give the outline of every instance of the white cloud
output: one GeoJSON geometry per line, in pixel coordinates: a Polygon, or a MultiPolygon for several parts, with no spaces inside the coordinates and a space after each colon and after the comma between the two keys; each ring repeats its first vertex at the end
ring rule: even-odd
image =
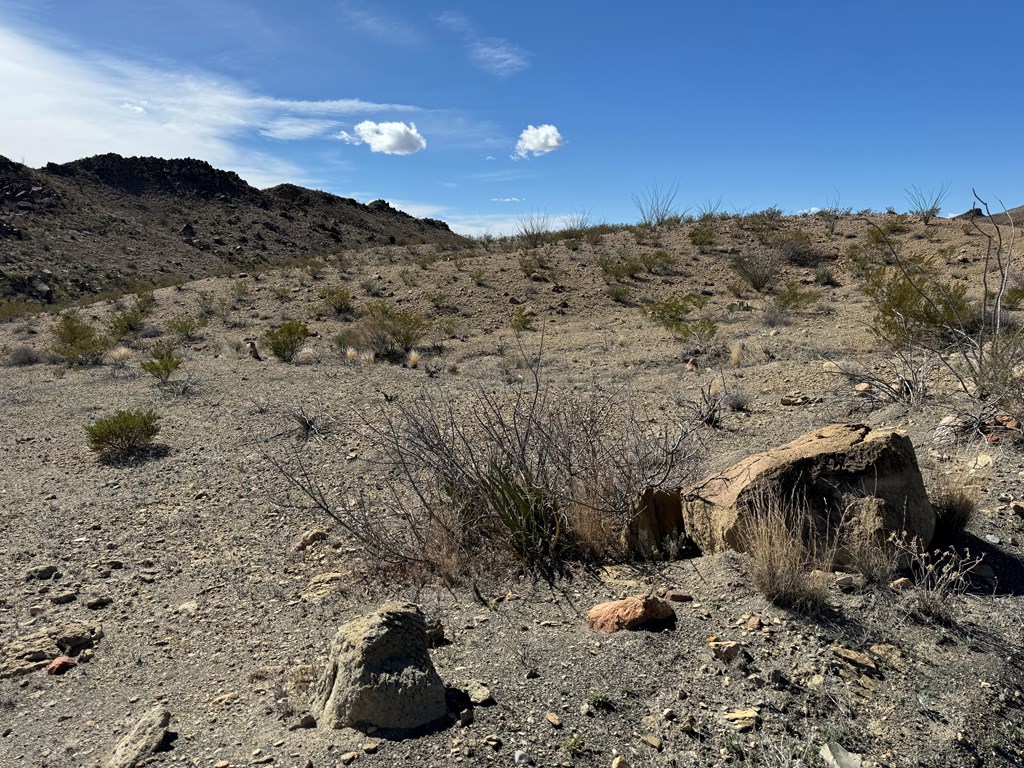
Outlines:
{"type": "Polygon", "coordinates": [[[526,198],[510,197],[497,197],[495,198],[490,198],[490,202],[494,202],[511,203],[522,202],[526,200],[526,198]]]}
{"type": "Polygon", "coordinates": [[[64,162],[111,151],[127,156],[196,157],[237,173],[255,186],[264,187],[286,181],[314,185],[319,182],[296,165],[262,151],[258,145],[269,137],[308,138],[339,117],[367,114],[419,112],[416,106],[368,102],[358,99],[298,101],[255,94],[233,82],[198,72],[185,73],[163,70],[98,54],[61,51],[0,25],[0,83],[17,83],[0,98],[0,153],[36,168],[48,162],[64,162]]]}
{"type": "Polygon", "coordinates": [[[300,118],[292,116],[285,116],[271,121],[259,130],[260,135],[279,140],[296,140],[314,138],[324,134],[336,126],[336,122],[331,120],[314,118],[300,118]]]}
{"type": "Polygon", "coordinates": [[[515,148],[515,157],[522,158],[546,154],[560,148],[564,143],[564,139],[556,127],[550,124],[545,124],[538,126],[529,125],[521,134],[515,148]]]}
{"type": "Polygon", "coordinates": [[[415,123],[393,122],[383,122],[379,123],[366,120],[354,126],[355,135],[342,131],[337,134],[338,138],[350,144],[368,144],[372,152],[399,155],[411,155],[426,148],[426,141],[416,128],[415,123]]]}

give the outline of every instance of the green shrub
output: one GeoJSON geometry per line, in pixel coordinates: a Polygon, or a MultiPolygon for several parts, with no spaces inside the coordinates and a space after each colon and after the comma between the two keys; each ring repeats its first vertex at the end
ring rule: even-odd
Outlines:
{"type": "Polygon", "coordinates": [[[139,454],[149,447],[154,437],[159,433],[158,417],[153,409],[145,410],[119,410],[112,416],[98,420],[85,427],[90,449],[98,453],[103,460],[112,461],[120,461],[139,454]]]}
{"type": "Polygon", "coordinates": [[[165,330],[180,341],[194,341],[200,338],[199,330],[207,324],[206,318],[198,319],[185,313],[181,313],[165,323],[165,330]]]}
{"type": "Polygon", "coordinates": [[[837,287],[839,284],[832,269],[826,266],[819,266],[815,271],[814,279],[817,284],[826,287],[837,287]]]}
{"type": "Polygon", "coordinates": [[[304,322],[292,320],[285,323],[273,330],[269,331],[265,334],[265,340],[274,356],[283,362],[290,362],[298,351],[310,333],[304,322]]]}
{"type": "Polygon", "coordinates": [[[82,319],[77,309],[71,309],[62,314],[53,332],[58,342],[53,351],[71,365],[97,365],[101,362],[103,355],[111,346],[110,340],[107,336],[100,334],[92,324],[82,319]]]}
{"type": "Polygon", "coordinates": [[[321,291],[320,295],[324,302],[324,306],[328,312],[340,317],[346,317],[351,316],[354,312],[353,298],[351,292],[346,286],[339,285],[326,288],[321,291]]]}
{"type": "Polygon", "coordinates": [[[668,329],[678,338],[694,341],[701,347],[707,346],[717,333],[718,325],[708,317],[690,321],[689,316],[693,311],[704,308],[709,300],[707,296],[692,293],[682,296],[675,296],[649,303],[644,309],[653,321],[668,329]]]}
{"type": "Polygon", "coordinates": [[[633,255],[625,248],[620,248],[616,255],[602,254],[597,257],[596,261],[602,272],[604,279],[608,283],[635,278],[645,270],[644,262],[640,257],[633,255]]]}
{"type": "Polygon", "coordinates": [[[511,321],[511,327],[517,331],[530,330],[535,320],[535,315],[520,306],[515,308],[511,321]]]}
{"type": "Polygon", "coordinates": [[[813,288],[804,289],[798,281],[788,281],[785,289],[779,292],[774,299],[775,305],[784,312],[805,311],[821,298],[821,292],[813,288]]]}
{"type": "Polygon", "coordinates": [[[160,384],[166,384],[175,371],[179,368],[183,361],[174,355],[174,344],[168,340],[155,343],[151,350],[151,359],[140,362],[140,367],[146,372],[157,378],[160,384]]]}
{"type": "Polygon", "coordinates": [[[675,267],[677,262],[677,258],[664,250],[660,249],[652,252],[643,254],[639,256],[639,262],[643,269],[652,274],[670,274],[675,267]]]}
{"type": "Polygon", "coordinates": [[[608,286],[606,292],[609,298],[610,298],[617,303],[626,304],[630,302],[631,298],[631,290],[626,286],[618,284],[613,284],[608,286]]]}
{"type": "Polygon", "coordinates": [[[693,245],[699,248],[707,247],[714,244],[716,235],[714,227],[707,223],[702,223],[693,227],[690,232],[689,237],[693,245]]]}

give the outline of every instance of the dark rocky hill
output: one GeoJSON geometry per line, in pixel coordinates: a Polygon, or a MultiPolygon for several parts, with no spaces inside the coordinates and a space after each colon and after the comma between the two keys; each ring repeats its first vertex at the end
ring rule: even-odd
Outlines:
{"type": "Polygon", "coordinates": [[[372,245],[454,241],[458,239],[443,222],[412,217],[379,200],[366,206],[354,200],[286,184],[260,191],[232,172],[219,170],[202,160],[134,157],[106,154],[34,170],[0,156],[0,300],[31,300],[55,302],[137,285],[140,281],[159,284],[229,272],[273,266],[292,259],[372,245]]]}

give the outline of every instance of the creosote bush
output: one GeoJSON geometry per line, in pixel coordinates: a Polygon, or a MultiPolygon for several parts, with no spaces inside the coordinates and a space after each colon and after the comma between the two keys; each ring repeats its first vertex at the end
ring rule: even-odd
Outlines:
{"type": "Polygon", "coordinates": [[[85,427],[90,449],[98,453],[103,460],[115,462],[125,460],[143,453],[150,445],[153,439],[161,431],[158,423],[159,417],[153,409],[147,410],[120,410],[111,416],[100,419],[85,427]]]}
{"type": "Polygon", "coordinates": [[[53,332],[58,342],[52,350],[61,357],[70,365],[99,365],[103,356],[111,345],[109,338],[98,332],[94,325],[83,319],[77,309],[70,309],[62,314],[53,332]]]}
{"type": "Polygon", "coordinates": [[[291,362],[295,355],[301,347],[306,338],[310,335],[308,327],[303,322],[292,320],[284,323],[277,328],[267,332],[264,338],[273,355],[283,362],[291,362]]]}
{"type": "Polygon", "coordinates": [[[179,368],[183,361],[174,354],[174,344],[168,340],[155,343],[150,351],[152,359],[141,361],[140,366],[143,371],[155,377],[161,385],[166,384],[175,371],[179,368]]]}

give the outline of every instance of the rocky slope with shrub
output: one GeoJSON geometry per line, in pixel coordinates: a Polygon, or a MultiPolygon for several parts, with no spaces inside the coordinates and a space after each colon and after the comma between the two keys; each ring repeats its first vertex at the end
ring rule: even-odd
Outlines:
{"type": "MultiPolygon", "coordinates": [[[[598,227],[473,243],[348,246],[282,269],[237,272],[82,306],[77,313],[20,315],[0,325],[0,498],[5,532],[0,548],[0,765],[107,766],[113,757],[143,753],[151,766],[517,765],[596,766],[1017,766],[1024,758],[1021,394],[1016,266],[1004,288],[999,333],[993,329],[991,224],[879,214],[789,217],[770,211],[642,227],[598,227]],[[907,434],[936,517],[935,548],[877,536],[842,563],[793,517],[791,499],[763,508],[744,551],[705,552],[686,534],[659,535],[641,560],[627,533],[643,486],[669,495],[836,421],[907,434]],[[443,726],[398,738],[370,726],[329,728],[316,717],[339,627],[393,600],[418,604],[428,631],[430,661],[447,690],[443,726]],[[943,312],[901,290],[909,274],[943,312]],[[135,442],[105,444],[128,431],[135,442]]],[[[246,232],[223,221],[225,243],[246,232]]]]}

